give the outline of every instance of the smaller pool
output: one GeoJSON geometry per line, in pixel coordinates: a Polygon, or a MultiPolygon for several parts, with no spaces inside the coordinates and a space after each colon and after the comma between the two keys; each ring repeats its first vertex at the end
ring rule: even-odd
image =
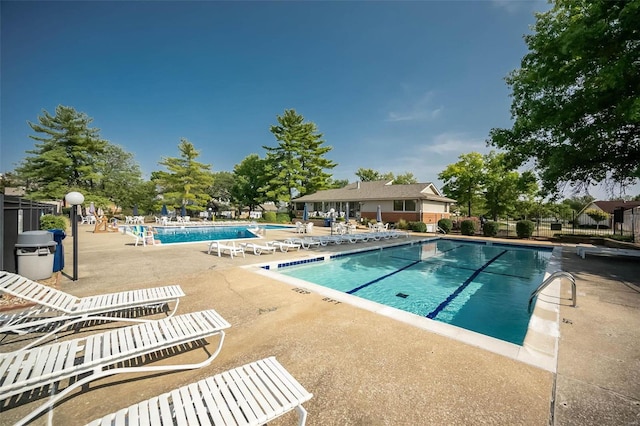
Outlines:
{"type": "Polygon", "coordinates": [[[187,243],[217,240],[225,240],[255,238],[258,236],[254,233],[256,229],[282,229],[291,228],[291,226],[281,225],[261,225],[248,224],[239,226],[229,225],[186,226],[153,226],[157,233],[155,238],[164,244],[187,243]]]}

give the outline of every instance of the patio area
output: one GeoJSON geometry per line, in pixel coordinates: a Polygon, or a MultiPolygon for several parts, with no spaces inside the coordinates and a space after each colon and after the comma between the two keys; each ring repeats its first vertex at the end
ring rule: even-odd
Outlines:
{"type": "MultiPolygon", "coordinates": [[[[640,422],[640,266],[634,259],[590,256],[585,261],[576,255],[574,247],[564,247],[562,268],[577,277],[578,307],[561,306],[560,342],[556,374],[312,293],[254,273],[241,266],[275,260],[306,257],[310,252],[302,250],[256,256],[248,252],[245,258],[208,255],[206,243],[134,247],[132,238],[118,233],[94,234],[91,226],[81,226],[79,234],[79,279],[76,283],[62,276],[58,288],[78,296],[179,283],[185,292],[178,314],[212,308],[231,323],[222,351],[212,365],[201,369],[167,374],[134,374],[115,376],[92,383],[87,390],[76,392],[53,410],[53,424],[78,425],[172,389],[261,358],[274,356],[314,397],[304,405],[309,413],[307,425],[521,424],[526,425],[577,425],[632,424],[640,422]]],[[[12,424],[42,402],[34,399],[2,412],[0,424],[12,424]]],[[[157,361],[163,363],[186,363],[202,361],[208,356],[202,348],[157,361]]],[[[268,230],[267,240],[295,236],[293,230],[268,230]]],[[[291,425],[298,422],[293,412],[268,424],[291,425]]],[[[64,239],[67,269],[71,268],[72,238],[64,239]]],[[[321,247],[321,251],[340,251],[354,246],[344,245],[321,247]]],[[[23,339],[13,337],[14,343],[2,345],[3,352],[9,350],[23,339]]],[[[42,416],[33,424],[47,424],[47,416],[42,416]]],[[[82,331],[93,332],[96,326],[82,331]]]]}

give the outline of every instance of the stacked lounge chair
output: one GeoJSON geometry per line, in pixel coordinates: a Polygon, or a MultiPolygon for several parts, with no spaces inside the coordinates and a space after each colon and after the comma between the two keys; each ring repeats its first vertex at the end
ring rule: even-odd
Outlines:
{"type": "MultiPolygon", "coordinates": [[[[15,424],[22,425],[29,423],[77,389],[104,377],[125,373],[176,371],[199,368],[209,365],[218,355],[224,342],[225,330],[231,325],[213,309],[167,317],[162,319],[108,330],[82,337],[0,354],[0,399],[3,412],[9,409],[21,394],[27,398],[49,390],[52,394],[45,402],[15,424]],[[156,365],[144,365],[147,360],[169,356],[182,350],[203,346],[206,339],[213,336],[219,336],[218,346],[204,361],[192,364],[156,365]]],[[[313,397],[284,368],[273,356],[227,371],[121,410],[94,421],[90,425],[184,424],[247,425],[261,425],[294,409],[299,413],[299,425],[305,425],[307,413],[302,404],[313,397]]],[[[18,275],[2,271],[0,278],[3,290],[11,294],[18,294],[25,285],[33,290],[24,292],[23,296],[33,297],[32,293],[42,294],[41,285],[18,275]]],[[[87,320],[94,311],[86,309],[82,313],[64,314],[53,319],[57,321],[81,317],[87,320]]],[[[36,298],[48,308],[53,303],[48,299],[36,298]]],[[[54,290],[62,299],[74,297],[54,290]]],[[[98,311],[105,315],[108,310],[104,307],[98,311]]],[[[25,334],[33,329],[19,328],[25,334]]],[[[88,299],[95,301],[104,296],[96,296],[88,299]]],[[[184,295],[178,286],[175,294],[184,295]]],[[[17,315],[27,319],[31,314],[17,315]]],[[[134,294],[135,291],[115,294],[134,294]]],[[[15,327],[2,330],[16,331],[15,327]]],[[[123,307],[121,302],[115,309],[123,307]]]]}
{"type": "Polygon", "coordinates": [[[125,318],[128,311],[138,308],[168,307],[169,303],[175,302],[174,309],[169,313],[170,317],[176,312],[180,300],[185,294],[179,285],[175,285],[104,294],[80,298],[42,284],[17,274],[4,271],[0,271],[0,292],[14,296],[34,303],[34,307],[22,311],[16,314],[6,314],[0,316],[0,333],[23,333],[36,331],[44,329],[50,330],[51,326],[55,324],[66,327],[73,323],[91,320],[116,321],[121,321],[125,318]]]}

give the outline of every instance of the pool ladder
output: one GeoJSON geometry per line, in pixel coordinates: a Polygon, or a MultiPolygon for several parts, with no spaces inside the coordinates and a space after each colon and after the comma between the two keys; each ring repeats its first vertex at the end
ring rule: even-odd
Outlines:
{"type": "Polygon", "coordinates": [[[576,285],[575,278],[570,273],[563,271],[557,271],[553,273],[539,285],[537,289],[533,291],[529,299],[528,306],[528,312],[531,312],[531,306],[532,302],[539,294],[542,290],[557,278],[566,278],[570,280],[572,285],[572,307],[576,306],[577,297],[576,292],[576,285]]]}

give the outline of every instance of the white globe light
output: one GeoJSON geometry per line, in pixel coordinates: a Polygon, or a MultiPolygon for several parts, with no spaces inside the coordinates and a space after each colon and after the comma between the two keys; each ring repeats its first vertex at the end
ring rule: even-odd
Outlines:
{"type": "Polygon", "coordinates": [[[73,205],[79,205],[83,203],[84,202],[84,198],[83,194],[74,191],[67,194],[66,193],[65,199],[68,204],[73,205]]]}

